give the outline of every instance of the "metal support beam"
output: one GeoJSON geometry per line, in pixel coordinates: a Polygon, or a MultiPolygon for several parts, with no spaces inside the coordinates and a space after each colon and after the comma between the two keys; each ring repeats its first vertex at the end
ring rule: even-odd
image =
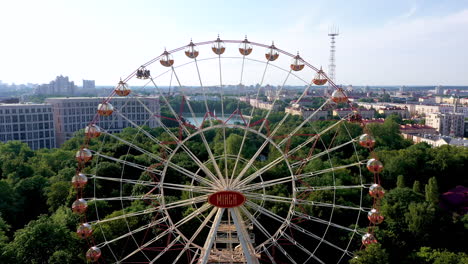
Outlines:
{"type": "Polygon", "coordinates": [[[229,210],[231,214],[234,223],[236,227],[238,237],[243,250],[244,256],[247,262],[247,264],[259,264],[259,262],[255,254],[255,250],[250,240],[250,237],[245,226],[241,216],[239,208],[230,208],[229,210]]]}
{"type": "Polygon", "coordinates": [[[200,256],[199,264],[205,264],[208,262],[212,246],[215,239],[225,208],[218,208],[217,214],[216,215],[209,233],[206,240],[200,256]]]}

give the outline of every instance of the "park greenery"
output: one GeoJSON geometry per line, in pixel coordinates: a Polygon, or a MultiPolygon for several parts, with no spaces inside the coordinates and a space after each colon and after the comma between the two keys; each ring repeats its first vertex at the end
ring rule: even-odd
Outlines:
{"type": "MultiPolygon", "coordinates": [[[[424,143],[414,144],[402,138],[399,132],[398,120],[389,117],[383,124],[368,124],[368,129],[376,139],[375,155],[383,162],[385,168],[381,175],[382,184],[386,189],[386,195],[382,201],[382,211],[386,221],[377,227],[375,233],[379,243],[358,251],[350,263],[468,263],[468,215],[455,208],[440,207],[440,198],[442,194],[459,185],[468,186],[466,174],[468,159],[468,148],[447,145],[433,148],[424,143]]],[[[79,239],[75,232],[81,218],[69,209],[76,198],[76,192],[69,183],[76,172],[77,166],[74,155],[84,141],[84,135],[81,131],[59,148],[33,151],[24,143],[13,141],[0,144],[0,263],[86,263],[84,253],[88,247],[86,241],[79,239]]],[[[91,140],[90,147],[110,156],[149,165],[153,162],[146,156],[128,150],[128,146],[109,137],[103,146],[99,138],[91,140]]],[[[348,141],[350,133],[354,138],[363,133],[362,127],[357,124],[348,123],[345,128],[338,126],[323,136],[323,144],[316,147],[319,153],[329,141],[338,144],[348,141]]],[[[151,142],[134,128],[127,128],[118,136],[150,149],[157,155],[162,147],[151,142]]],[[[149,222],[143,218],[133,218],[130,222],[115,221],[102,225],[105,234],[111,237],[117,235],[129,225],[135,228],[149,222]]],[[[98,164],[92,164],[84,171],[90,173],[95,169],[97,175],[121,175],[122,168],[117,164],[101,160],[98,164]]],[[[97,202],[89,207],[98,206],[101,217],[108,218],[124,214],[120,206],[105,202],[97,202]]],[[[238,152],[243,132],[232,128],[227,135],[227,152],[233,154],[238,152]]],[[[224,152],[220,131],[214,130],[206,135],[215,154],[224,152]]],[[[120,195],[118,184],[97,184],[96,188],[103,197],[114,197],[120,195]]],[[[344,148],[332,156],[334,164],[346,164],[352,161],[353,151],[349,148],[344,148]]],[[[181,152],[173,156],[174,162],[193,172],[198,168],[181,152]]],[[[313,122],[300,132],[312,133],[334,124],[335,120],[313,122]]],[[[207,158],[207,153],[199,138],[195,137],[188,144],[198,157],[207,158]]],[[[250,157],[262,143],[261,138],[250,136],[248,145],[241,154],[250,157]]],[[[343,184],[353,184],[358,171],[350,169],[337,172],[343,184]]],[[[151,176],[136,169],[125,169],[124,174],[129,179],[151,180],[151,176]]],[[[303,170],[312,171],[327,168],[326,160],[317,159],[307,164],[303,170]]],[[[258,161],[258,165],[266,164],[280,154],[271,148],[262,153],[262,159],[258,161]]],[[[339,203],[356,203],[360,199],[355,192],[341,193],[339,203]]],[[[162,140],[172,140],[162,128],[145,128],[146,131],[162,140]]],[[[275,178],[285,173],[285,167],[280,165],[265,173],[265,177],[275,178]]],[[[268,117],[271,130],[282,118],[285,113],[273,113],[268,117]]],[[[128,204],[127,212],[142,210],[147,204],[138,201],[128,204]]],[[[268,191],[281,196],[288,196],[288,187],[278,186],[268,191]]],[[[285,127],[294,127],[301,123],[301,119],[294,117],[287,120],[285,127]]],[[[309,199],[326,200],[328,193],[310,193],[309,199]]],[[[169,200],[184,198],[187,194],[183,192],[167,193],[169,200]]],[[[329,175],[324,175],[323,179],[310,180],[311,185],[326,185],[329,175]]],[[[171,179],[175,182],[187,182],[186,178],[174,171],[171,179]]],[[[319,216],[327,213],[319,208],[308,208],[309,214],[319,216]]],[[[334,219],[346,219],[348,212],[337,210],[334,219]]],[[[177,122],[164,121],[176,134],[178,130],[177,122]]],[[[340,241],[346,234],[333,232],[331,240],[340,241]]],[[[356,151],[364,158],[368,158],[369,152],[362,147],[356,151]]],[[[147,190],[136,187],[123,192],[142,193],[147,190]]],[[[205,105],[194,105],[197,112],[206,112],[205,105]]],[[[90,219],[96,219],[95,210],[89,210],[86,215],[90,219]]],[[[227,104],[226,111],[231,112],[240,106],[227,104]]],[[[174,214],[187,215],[192,209],[176,211],[174,214]]],[[[365,170],[364,175],[367,182],[371,182],[372,175],[365,170]]],[[[279,214],[286,209],[278,206],[271,209],[279,214]]],[[[293,139],[290,146],[298,145],[302,139],[293,139]]],[[[92,194],[92,186],[88,185],[83,192],[92,194]]],[[[362,217],[361,227],[367,227],[367,219],[362,217]]],[[[327,260],[326,254],[331,254],[323,250],[321,258],[327,260]]],[[[370,205],[371,199],[366,196],[363,201],[370,205]]],[[[103,238],[97,233],[95,239],[100,242],[103,238]]],[[[161,112],[171,116],[166,108],[161,112]]],[[[359,249],[358,239],[353,248],[359,249]]],[[[308,154],[304,149],[299,156],[308,154]]],[[[255,115],[253,121],[260,120],[255,115]]],[[[123,244],[116,247],[125,248],[123,244]]]]}

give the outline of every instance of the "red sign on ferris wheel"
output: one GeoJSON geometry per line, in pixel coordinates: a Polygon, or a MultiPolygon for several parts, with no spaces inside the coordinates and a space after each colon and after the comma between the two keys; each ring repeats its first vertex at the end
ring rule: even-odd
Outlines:
{"type": "Polygon", "coordinates": [[[244,204],[246,200],[246,198],[242,193],[234,191],[221,191],[210,195],[208,198],[208,202],[214,206],[221,208],[232,208],[240,206],[244,204]]]}

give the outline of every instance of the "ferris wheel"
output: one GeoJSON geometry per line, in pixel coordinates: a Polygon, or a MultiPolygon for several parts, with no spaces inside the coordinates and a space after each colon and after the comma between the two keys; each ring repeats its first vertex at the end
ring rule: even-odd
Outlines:
{"type": "Polygon", "coordinates": [[[118,83],[113,92],[99,104],[95,117],[85,129],[85,141],[76,154],[78,169],[71,182],[77,192],[77,199],[72,206],[73,211],[81,215],[82,222],[76,233],[90,244],[85,256],[89,262],[112,263],[345,263],[361,247],[378,242],[373,233],[374,226],[384,221],[378,207],[385,192],[378,179],[384,165],[376,158],[367,159],[376,141],[362,126],[359,110],[349,105],[348,112],[333,119],[326,117],[338,106],[349,103],[347,95],[322,70],[305,61],[299,54],[291,54],[272,45],[266,45],[245,40],[221,40],[218,36],[217,40],[189,44],[163,53],[140,67],[118,83]],[[318,87],[327,83],[335,90],[329,97],[316,97],[318,104],[312,109],[304,107],[318,87]],[[118,120],[125,121],[131,128],[119,134],[111,133],[118,120]],[[131,89],[135,86],[144,86],[153,96],[142,96],[131,89]],[[132,108],[144,112],[138,122],[132,108]],[[159,107],[149,107],[148,100],[156,101],[159,107]],[[288,89],[292,86],[299,87],[299,91],[288,89]]]}

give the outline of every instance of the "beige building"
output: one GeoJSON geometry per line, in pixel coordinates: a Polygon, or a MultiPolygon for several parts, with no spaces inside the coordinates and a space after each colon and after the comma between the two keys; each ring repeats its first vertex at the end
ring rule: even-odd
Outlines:
{"type": "Polygon", "coordinates": [[[324,120],[329,119],[330,115],[329,111],[323,110],[321,110],[317,111],[316,109],[300,107],[286,107],[285,110],[286,113],[290,113],[292,115],[296,115],[301,116],[305,119],[306,119],[313,114],[315,115],[309,119],[312,120],[324,120]]]}
{"type": "MultiPolygon", "coordinates": [[[[354,112],[354,110],[350,108],[343,108],[339,109],[334,109],[332,113],[334,117],[335,116],[338,116],[342,118],[345,117],[352,115],[354,112]]],[[[375,110],[373,109],[368,109],[362,108],[357,110],[363,119],[370,119],[374,118],[375,114],[375,110]]]]}
{"type": "Polygon", "coordinates": [[[393,114],[399,115],[402,118],[409,118],[410,116],[410,114],[407,107],[387,107],[378,110],[378,113],[383,115],[386,117],[393,114]]]}
{"type": "MultiPolygon", "coordinates": [[[[52,106],[53,115],[55,124],[56,146],[59,147],[67,140],[73,137],[74,133],[81,129],[85,128],[93,119],[96,115],[98,104],[102,102],[103,98],[91,97],[71,97],[69,98],[49,98],[45,101],[52,106]]],[[[112,99],[110,103],[114,106],[114,113],[109,117],[100,116],[97,125],[111,133],[116,133],[121,131],[126,127],[133,127],[132,122],[139,126],[145,125],[151,127],[156,127],[160,125],[158,121],[160,112],[159,97],[146,97],[137,99],[132,97],[117,97],[112,99]]]]}
{"type": "Polygon", "coordinates": [[[0,141],[5,142],[13,140],[19,140],[28,144],[31,149],[36,150],[42,148],[55,148],[54,122],[52,108],[51,104],[0,104],[0,141]]]}
{"type": "Polygon", "coordinates": [[[426,125],[433,127],[442,135],[450,136],[462,137],[464,134],[464,115],[460,113],[434,113],[426,116],[426,125]]]}

